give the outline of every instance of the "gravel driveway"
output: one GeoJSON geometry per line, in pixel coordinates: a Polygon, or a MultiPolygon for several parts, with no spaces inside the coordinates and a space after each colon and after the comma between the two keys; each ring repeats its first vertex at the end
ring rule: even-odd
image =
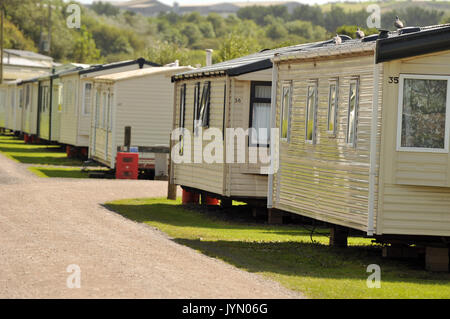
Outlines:
{"type": "Polygon", "coordinates": [[[25,166],[12,161],[0,154],[0,298],[301,298],[302,296],[283,288],[279,284],[240,270],[223,262],[205,256],[189,248],[176,244],[159,231],[126,219],[102,207],[101,203],[121,199],[166,196],[167,182],[98,180],[53,179],[38,178],[26,170],[25,166]],[[69,265],[78,265],[81,270],[81,288],[67,288],[67,279],[70,274],[66,270],[69,265]]]}

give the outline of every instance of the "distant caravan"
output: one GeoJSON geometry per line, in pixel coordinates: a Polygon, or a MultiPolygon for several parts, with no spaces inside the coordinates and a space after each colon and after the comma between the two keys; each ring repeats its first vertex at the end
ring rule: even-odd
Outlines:
{"type": "Polygon", "coordinates": [[[169,66],[157,67],[86,77],[84,83],[91,83],[90,98],[86,97],[86,90],[83,96],[84,101],[90,101],[92,112],[89,134],[89,157],[111,168],[116,168],[116,158],[118,151],[126,151],[135,150],[139,155],[139,170],[167,177],[170,138],[173,115],[173,109],[174,87],[171,78],[174,74],[191,70],[191,66],[169,66]],[[155,160],[160,149],[162,152],[163,162],[160,168],[161,172],[155,172],[155,160]]]}

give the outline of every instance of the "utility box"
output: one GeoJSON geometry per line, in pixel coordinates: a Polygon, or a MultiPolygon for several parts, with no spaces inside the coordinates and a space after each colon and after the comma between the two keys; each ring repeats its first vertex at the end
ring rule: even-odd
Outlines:
{"type": "Polygon", "coordinates": [[[139,153],[130,153],[118,152],[116,158],[116,179],[130,179],[137,180],[138,178],[139,157],[139,153]]]}

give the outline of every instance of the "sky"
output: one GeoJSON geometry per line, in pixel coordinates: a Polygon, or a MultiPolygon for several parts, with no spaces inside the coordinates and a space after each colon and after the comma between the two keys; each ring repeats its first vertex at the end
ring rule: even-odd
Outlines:
{"type": "MultiPolygon", "coordinates": [[[[232,2],[242,2],[246,0],[178,0],[175,2],[177,2],[181,5],[198,4],[209,3],[232,2]]],[[[316,3],[321,4],[329,2],[332,2],[329,0],[297,0],[298,2],[314,4],[316,3]]],[[[174,0],[159,0],[159,1],[169,5],[172,5],[174,2],[174,0]]],[[[102,0],[100,1],[107,2],[124,2],[127,0],[102,0]]],[[[77,0],[83,3],[91,3],[96,0],[77,0]]],[[[269,1],[278,2],[283,2],[287,0],[271,0],[269,1]]],[[[252,0],[248,2],[268,1],[266,0],[252,0]]]]}

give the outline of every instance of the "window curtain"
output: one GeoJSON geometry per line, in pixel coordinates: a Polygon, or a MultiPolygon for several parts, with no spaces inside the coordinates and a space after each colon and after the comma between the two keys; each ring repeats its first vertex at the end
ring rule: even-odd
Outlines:
{"type": "MultiPolygon", "coordinates": [[[[251,138],[252,144],[268,144],[269,140],[270,117],[271,103],[253,103],[253,116],[252,121],[253,127],[256,131],[256,137],[253,133],[251,138]]],[[[270,92],[270,86],[269,88],[269,94],[270,92]]]]}

